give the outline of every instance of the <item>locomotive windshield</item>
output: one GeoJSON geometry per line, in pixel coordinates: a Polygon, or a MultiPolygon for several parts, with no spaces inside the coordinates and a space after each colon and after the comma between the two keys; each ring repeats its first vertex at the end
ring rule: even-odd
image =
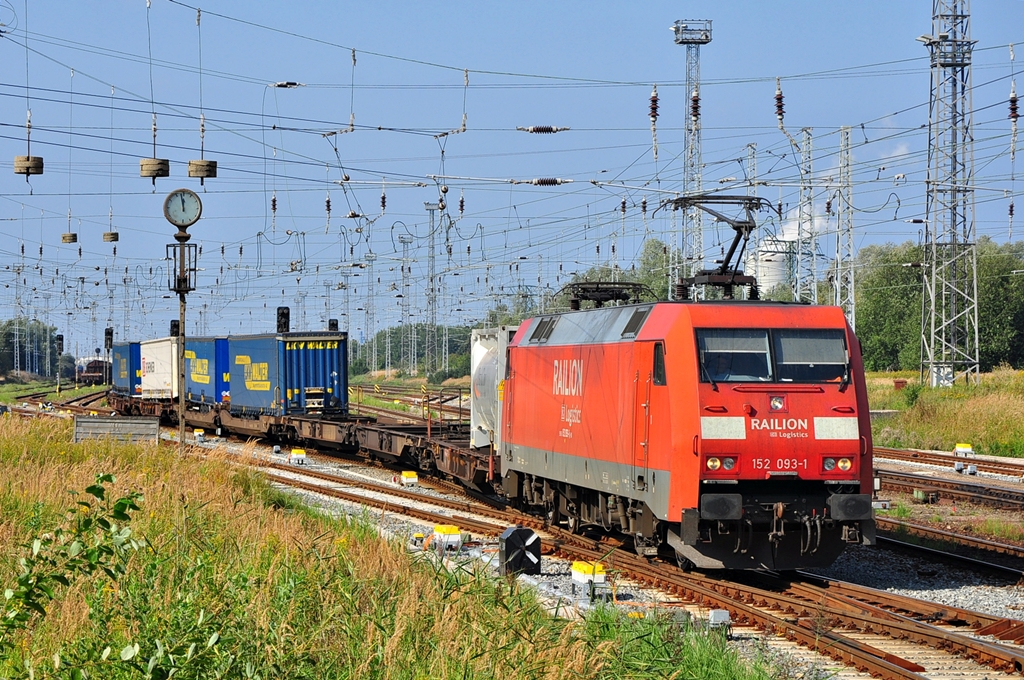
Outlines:
{"type": "Polygon", "coordinates": [[[714,382],[734,382],[773,381],[769,351],[768,332],[764,330],[738,329],[698,329],[697,336],[702,366],[702,380],[714,382]]]}
{"type": "Polygon", "coordinates": [[[697,329],[701,382],[790,382],[807,383],[840,381],[847,377],[848,364],[844,332],[840,329],[779,329],[767,330],[745,329],[697,329]]]}
{"type": "Polygon", "coordinates": [[[829,382],[842,380],[846,375],[847,363],[844,331],[837,329],[810,330],[806,329],[788,329],[772,331],[775,359],[779,381],[808,382],[829,382]]]}

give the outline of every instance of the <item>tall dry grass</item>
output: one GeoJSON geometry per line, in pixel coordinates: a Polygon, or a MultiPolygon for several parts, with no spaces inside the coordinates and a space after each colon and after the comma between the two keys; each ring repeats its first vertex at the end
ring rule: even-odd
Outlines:
{"type": "Polygon", "coordinates": [[[17,559],[29,541],[59,524],[75,498],[68,491],[86,488],[100,472],[116,475],[113,495],[139,490],[144,498],[132,522],[133,535],[144,537],[148,545],[132,557],[125,575],[116,582],[104,577],[82,580],[57,594],[45,617],[37,617],[19,639],[16,654],[0,662],[0,677],[23,677],[27,661],[36,677],[68,677],[72,667],[98,678],[166,677],[173,667],[180,678],[477,678],[768,677],[766,669],[741,663],[719,636],[683,629],[664,618],[634,620],[606,610],[576,622],[555,619],[513,580],[495,579],[467,566],[451,568],[407,554],[402,546],[381,540],[368,522],[333,519],[285,501],[254,473],[240,471],[216,455],[180,459],[173,448],[92,442],[71,445],[69,423],[2,418],[0,426],[0,540],[0,582],[9,583],[17,576],[17,559]]]}
{"type": "Polygon", "coordinates": [[[1024,372],[1002,368],[981,376],[981,383],[977,387],[958,384],[950,388],[920,388],[915,377],[908,388],[898,392],[893,390],[891,380],[869,375],[869,400],[872,408],[888,407],[901,409],[899,415],[873,423],[875,444],[882,446],[952,450],[958,442],[971,443],[976,453],[1024,457],[1024,372]]]}

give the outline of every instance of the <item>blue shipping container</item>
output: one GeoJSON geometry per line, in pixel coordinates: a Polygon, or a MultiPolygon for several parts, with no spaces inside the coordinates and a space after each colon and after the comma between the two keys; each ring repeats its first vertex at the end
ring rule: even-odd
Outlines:
{"type": "Polygon", "coordinates": [[[228,338],[231,388],[230,410],[233,415],[269,415],[348,414],[347,332],[307,332],[299,333],[234,336],[228,338]]]}
{"type": "Polygon", "coordinates": [[[115,342],[112,348],[112,360],[113,388],[114,392],[124,395],[141,396],[141,356],[139,342],[115,342]]]}
{"type": "Polygon", "coordinates": [[[185,362],[186,366],[186,399],[191,402],[207,404],[224,403],[230,400],[229,382],[230,374],[228,354],[228,342],[226,338],[186,338],[185,362]]]}

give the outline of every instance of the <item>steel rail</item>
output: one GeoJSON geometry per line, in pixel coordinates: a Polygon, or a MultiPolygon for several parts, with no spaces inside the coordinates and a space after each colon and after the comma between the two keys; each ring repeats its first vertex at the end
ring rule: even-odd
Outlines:
{"type": "MultiPolygon", "coordinates": [[[[676,569],[651,564],[642,558],[570,533],[556,527],[548,527],[544,530],[554,537],[542,540],[545,548],[571,557],[602,561],[628,574],[631,578],[670,590],[695,602],[729,610],[739,622],[749,622],[766,630],[779,632],[817,652],[882,678],[921,680],[922,667],[899,657],[814,625],[824,613],[830,622],[848,621],[857,614],[805,602],[795,598],[741,588],[733,584],[721,591],[722,586],[709,578],[680,572],[676,569]],[[786,618],[764,610],[768,606],[785,613],[786,618]],[[797,621],[789,621],[789,613],[799,613],[797,621]]],[[[336,489],[264,472],[273,481],[388,511],[396,512],[434,523],[451,523],[478,533],[495,535],[522,518],[518,515],[506,515],[506,523],[495,525],[461,516],[448,516],[336,489]]],[[[862,615],[859,629],[878,630],[878,619],[862,615]]],[[[424,503],[433,503],[436,499],[412,492],[424,503]]],[[[293,474],[306,474],[291,468],[293,474]]],[[[355,480],[358,487],[364,480],[355,480]]],[[[384,487],[389,493],[395,490],[384,487]]]]}
{"type": "Polygon", "coordinates": [[[1024,510],[1024,489],[1018,490],[997,486],[987,486],[975,483],[952,480],[924,475],[919,475],[876,468],[876,475],[880,478],[883,489],[911,494],[914,490],[929,487],[943,491],[946,497],[965,502],[970,502],[991,507],[1024,510]]]}
{"type": "Polygon", "coordinates": [[[882,447],[874,447],[873,452],[876,459],[881,458],[893,460],[929,464],[941,467],[950,467],[957,462],[976,466],[978,471],[1020,477],[1024,474],[1024,461],[1017,463],[1008,459],[1004,462],[972,457],[956,456],[950,453],[931,451],[905,450],[882,447]]]}
{"type": "Polygon", "coordinates": [[[899,521],[887,518],[875,517],[877,529],[894,533],[904,532],[910,535],[937,541],[941,541],[1020,558],[1024,558],[1024,547],[1002,543],[981,538],[933,528],[928,526],[904,521],[899,521]]]}

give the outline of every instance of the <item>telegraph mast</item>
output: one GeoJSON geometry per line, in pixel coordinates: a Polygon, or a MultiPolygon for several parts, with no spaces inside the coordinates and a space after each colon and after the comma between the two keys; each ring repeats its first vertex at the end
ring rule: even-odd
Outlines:
{"type": "MultiPolygon", "coordinates": [[[[710,43],[712,38],[712,20],[677,20],[672,27],[675,44],[686,46],[686,91],[690,103],[688,123],[686,127],[682,194],[685,198],[703,193],[700,106],[700,46],[710,43]]],[[[677,275],[680,279],[693,277],[703,269],[704,248],[703,244],[702,211],[690,205],[684,214],[681,247],[682,261],[677,275]]],[[[691,289],[691,295],[701,295],[699,289],[691,289]]]]}
{"type": "Polygon", "coordinates": [[[927,193],[927,210],[925,219],[921,378],[933,386],[952,386],[961,376],[970,384],[977,384],[980,378],[977,279],[977,258],[974,213],[974,173],[971,70],[973,43],[970,36],[970,0],[933,0],[932,34],[917,37],[929,49],[931,68],[927,193]]]}

